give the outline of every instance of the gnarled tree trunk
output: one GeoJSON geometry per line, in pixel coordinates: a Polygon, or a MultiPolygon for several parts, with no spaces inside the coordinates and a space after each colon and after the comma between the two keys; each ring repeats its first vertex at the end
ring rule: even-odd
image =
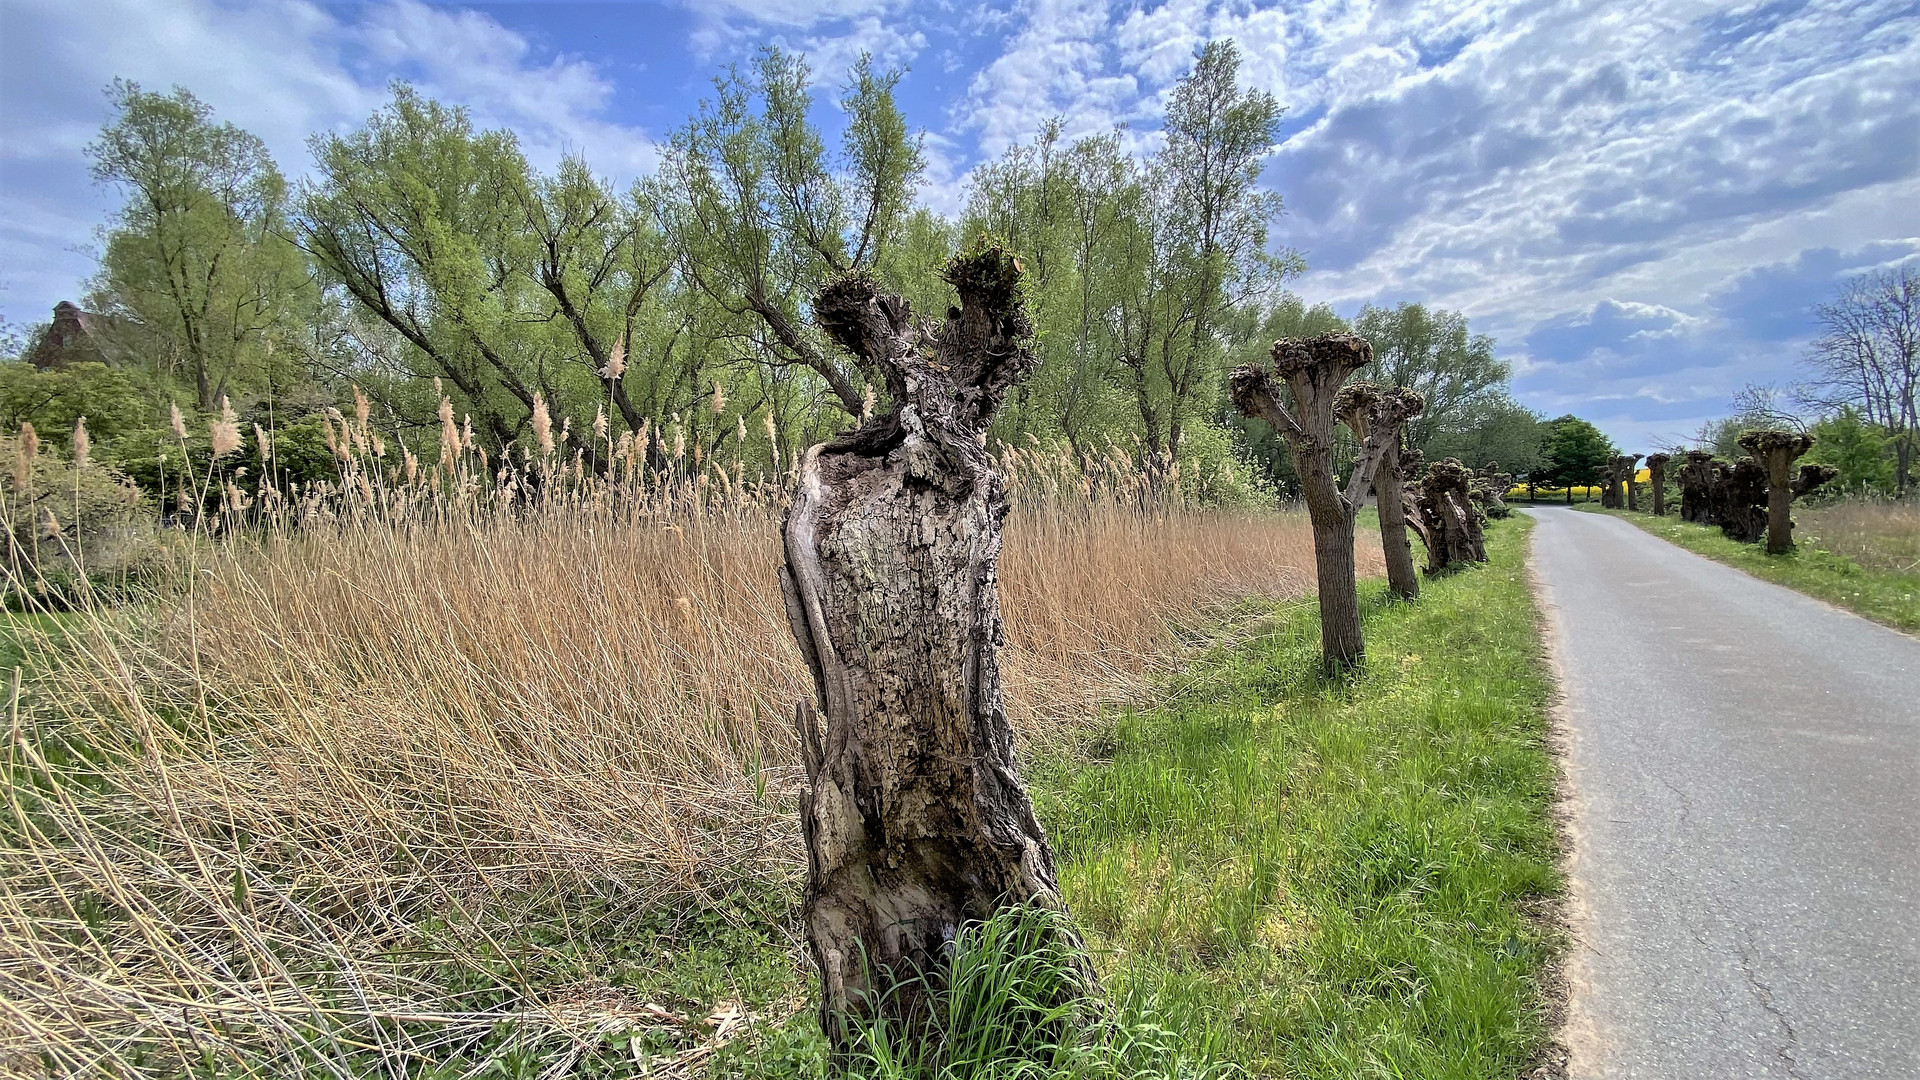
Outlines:
{"type": "Polygon", "coordinates": [[[1623,455],[1623,469],[1626,488],[1626,506],[1628,510],[1639,511],[1638,503],[1637,464],[1641,455],[1623,455]]]}
{"type": "Polygon", "coordinates": [[[1686,521],[1702,524],[1715,524],[1715,489],[1721,472],[1726,467],[1714,459],[1710,452],[1691,450],[1685,453],[1685,462],[1680,469],[1678,477],[1681,488],[1680,516],[1686,521]]]}
{"type": "Polygon", "coordinates": [[[1422,534],[1428,539],[1428,574],[1439,574],[1466,563],[1486,561],[1481,514],[1473,503],[1470,490],[1471,473],[1456,459],[1448,458],[1429,466],[1421,482],[1417,501],[1418,511],[1427,524],[1422,534]]]}
{"type": "Polygon", "coordinates": [[[1663,453],[1657,453],[1647,456],[1646,461],[1650,474],[1649,481],[1652,497],[1652,513],[1656,516],[1664,516],[1666,504],[1665,495],[1665,468],[1670,459],[1670,455],[1663,453]]]}
{"type": "Polygon", "coordinates": [[[1766,490],[1766,551],[1770,554],[1783,554],[1794,550],[1790,505],[1795,498],[1820,486],[1837,474],[1837,470],[1824,466],[1804,466],[1796,479],[1792,471],[1794,461],[1812,447],[1813,439],[1804,433],[1779,431],[1750,431],[1740,436],[1739,445],[1748,451],[1765,474],[1766,490]]]}
{"type": "Polygon", "coordinates": [[[1413,561],[1407,530],[1405,499],[1401,477],[1398,444],[1405,424],[1424,410],[1424,399],[1418,392],[1402,387],[1386,389],[1365,382],[1346,385],[1336,394],[1336,412],[1363,445],[1372,440],[1384,440],[1384,449],[1372,476],[1390,592],[1403,599],[1416,599],[1419,593],[1419,576],[1413,561]]]}
{"type": "Polygon", "coordinates": [[[996,575],[1008,494],[984,447],[984,434],[1007,389],[1031,372],[1030,325],[1019,294],[1020,263],[996,245],[951,261],[945,274],[961,301],[943,325],[914,325],[903,298],[879,295],[868,275],[847,276],[823,288],[815,304],[818,321],[834,340],[884,373],[892,409],[805,456],[784,531],[786,563],[782,577],[791,625],[812,670],[824,731],[810,701],[796,709],[809,786],[801,802],[810,871],[803,904],[804,931],[822,976],[822,1029],[844,1050],[847,1016],[882,1008],[904,1018],[917,1003],[901,992],[878,1004],[871,992],[905,974],[937,971],[960,928],[1011,904],[1060,905],[1051,851],[1015,769],[1010,728],[1003,710],[997,655],[1003,639],[996,575]]]}
{"type": "Polygon", "coordinates": [[[1307,506],[1314,539],[1324,665],[1331,674],[1359,665],[1365,659],[1355,575],[1354,520],[1359,500],[1386,450],[1387,436],[1377,432],[1362,441],[1362,452],[1343,494],[1334,475],[1333,459],[1336,398],[1349,375],[1372,359],[1371,343],[1356,335],[1333,333],[1309,339],[1283,339],[1273,344],[1271,371],[1257,365],[1243,365],[1230,376],[1230,391],[1241,413],[1267,421],[1287,441],[1307,506]],[[1296,408],[1290,410],[1279,393],[1284,384],[1296,408]]]}

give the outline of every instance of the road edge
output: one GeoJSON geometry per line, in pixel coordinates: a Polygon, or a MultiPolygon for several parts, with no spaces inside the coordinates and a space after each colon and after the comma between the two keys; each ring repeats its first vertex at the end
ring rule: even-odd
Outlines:
{"type": "Polygon", "coordinates": [[[1573,1011],[1573,994],[1577,986],[1586,983],[1586,930],[1591,913],[1577,871],[1583,847],[1578,814],[1582,799],[1574,777],[1571,753],[1574,729],[1566,694],[1565,670],[1559,646],[1558,608],[1551,589],[1538,572],[1536,556],[1540,520],[1532,515],[1535,527],[1529,530],[1523,570],[1533,602],[1536,635],[1552,689],[1545,711],[1548,721],[1546,743],[1555,765],[1555,793],[1551,811],[1563,881],[1559,895],[1538,913],[1544,930],[1560,938],[1559,949],[1541,975],[1540,992],[1549,1031],[1549,1039],[1523,1074],[1524,1080],[1571,1080],[1575,1061],[1592,1060],[1599,1041],[1590,1019],[1573,1011]]]}

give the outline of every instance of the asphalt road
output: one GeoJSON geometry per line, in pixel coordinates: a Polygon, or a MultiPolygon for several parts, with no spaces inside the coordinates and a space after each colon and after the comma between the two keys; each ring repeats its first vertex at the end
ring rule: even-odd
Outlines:
{"type": "Polygon", "coordinates": [[[1532,560],[1550,622],[1565,695],[1573,833],[1572,912],[1576,939],[1567,1032],[1573,1078],[1920,1078],[1920,641],[1684,551],[1615,518],[1563,509],[1537,509],[1532,560]]]}

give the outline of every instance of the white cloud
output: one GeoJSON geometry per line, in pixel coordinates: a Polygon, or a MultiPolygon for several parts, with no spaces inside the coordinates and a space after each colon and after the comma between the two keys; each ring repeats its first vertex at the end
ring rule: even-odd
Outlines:
{"type": "Polygon", "coordinates": [[[1031,137],[1045,119],[1062,116],[1069,137],[1098,133],[1117,124],[1150,116],[1139,79],[1122,65],[1109,24],[1107,5],[1101,0],[1032,0],[1015,8],[1022,25],[1010,38],[1002,54],[975,73],[955,120],[962,129],[976,132],[980,153],[990,156],[1031,137]]]}
{"type": "Polygon", "coordinates": [[[654,148],[645,133],[604,119],[613,88],[596,66],[578,57],[545,56],[523,37],[474,12],[439,9],[414,0],[385,0],[340,16],[306,0],[263,0],[239,7],[207,0],[45,0],[6,4],[0,44],[0,97],[8,102],[4,140],[0,140],[0,290],[0,310],[15,320],[39,319],[56,299],[75,296],[92,260],[71,246],[105,220],[116,197],[90,186],[82,149],[108,117],[102,90],[113,77],[126,76],[154,90],[183,85],[211,106],[216,116],[261,135],[285,172],[298,177],[309,165],[304,140],[315,131],[343,130],[360,122],[386,98],[389,78],[408,78],[433,97],[469,108],[482,126],[512,126],[533,161],[549,166],[566,152],[591,148],[595,167],[627,179],[652,166],[654,148]]]}

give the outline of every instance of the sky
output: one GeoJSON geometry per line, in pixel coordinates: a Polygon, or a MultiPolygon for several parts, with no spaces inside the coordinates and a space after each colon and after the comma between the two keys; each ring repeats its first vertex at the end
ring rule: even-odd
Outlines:
{"type": "Polygon", "coordinates": [[[1464,312],[1515,368],[1515,396],[1543,414],[1586,416],[1630,450],[1688,436],[1747,383],[1790,385],[1816,327],[1810,309],[1848,275],[1920,261],[1920,7],[1911,0],[1783,0],[1760,4],[1357,0],[1104,2],[1100,0],[666,0],[470,3],[417,0],[0,0],[0,317],[17,324],[45,319],[57,300],[80,297],[119,194],[91,182],[83,149],[109,115],[103,89],[117,76],[156,90],[183,85],[228,119],[261,136],[290,177],[306,174],[311,133],[350,130],[381,105],[396,78],[470,111],[481,125],[511,127],[537,166],[576,151],[618,183],[646,174],[662,142],[711,91],[713,76],[769,42],[807,53],[820,77],[820,110],[829,110],[847,66],[863,52],[906,71],[898,93],[910,123],[925,130],[929,167],[923,200],[948,213],[962,205],[968,171],[1060,116],[1072,136],[1126,127],[1131,145],[1150,149],[1168,91],[1204,40],[1232,37],[1243,52],[1245,80],[1276,95],[1287,114],[1261,180],[1286,200],[1274,242],[1304,253],[1309,269],[1290,287],[1351,317],[1363,305],[1419,301],[1464,312]]]}

